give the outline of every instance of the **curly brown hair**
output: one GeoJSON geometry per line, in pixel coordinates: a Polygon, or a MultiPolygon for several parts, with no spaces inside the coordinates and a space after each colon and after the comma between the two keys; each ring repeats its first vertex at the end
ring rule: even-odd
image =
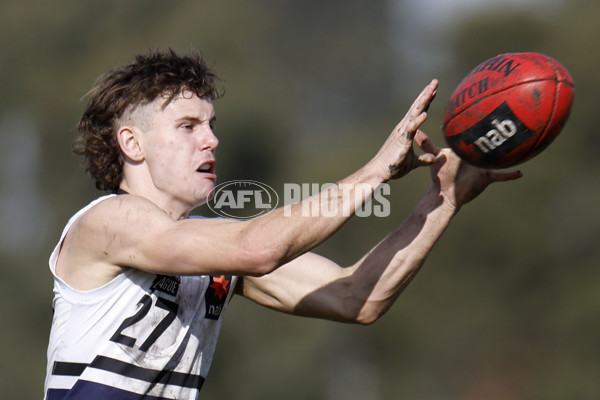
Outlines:
{"type": "Polygon", "coordinates": [[[218,78],[209,68],[199,53],[194,52],[186,56],[179,56],[172,49],[164,52],[153,51],[146,55],[138,55],[133,63],[113,69],[99,77],[92,89],[85,95],[91,98],[77,126],[79,133],[74,145],[74,153],[84,156],[84,166],[94,179],[97,189],[116,192],[122,179],[124,158],[116,138],[117,123],[124,115],[139,106],[151,103],[160,96],[166,99],[163,107],[184,91],[190,90],[199,97],[215,100],[221,96],[222,92],[217,86],[218,78]]]}

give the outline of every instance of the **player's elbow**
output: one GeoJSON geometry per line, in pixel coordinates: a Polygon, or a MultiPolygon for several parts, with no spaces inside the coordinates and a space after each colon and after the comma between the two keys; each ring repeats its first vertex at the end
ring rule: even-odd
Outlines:
{"type": "Polygon", "coordinates": [[[336,309],[341,321],[361,325],[372,325],[384,314],[387,308],[385,300],[378,300],[370,293],[365,293],[364,288],[358,287],[352,282],[349,282],[347,287],[342,290],[338,297],[337,305],[336,309]]]}
{"type": "Polygon", "coordinates": [[[274,257],[270,257],[269,254],[264,254],[261,252],[255,250],[242,259],[244,259],[244,264],[242,268],[243,272],[242,275],[257,277],[263,276],[268,274],[272,272],[277,268],[278,264],[275,260],[274,257]]]}
{"type": "Polygon", "coordinates": [[[268,274],[274,271],[282,265],[291,260],[290,251],[291,244],[268,235],[254,229],[254,224],[249,223],[242,226],[234,240],[236,251],[240,257],[239,260],[242,265],[242,271],[243,275],[258,277],[268,274]]]}
{"type": "Polygon", "coordinates": [[[387,307],[385,302],[371,300],[369,299],[357,314],[355,320],[356,323],[362,325],[372,325],[382,317],[386,312],[389,307],[387,307]]]}
{"type": "Polygon", "coordinates": [[[374,310],[366,306],[365,302],[355,298],[351,299],[346,299],[337,303],[336,307],[332,309],[330,314],[326,315],[325,318],[351,324],[364,325],[370,325],[376,322],[381,315],[374,310]]]}
{"type": "Polygon", "coordinates": [[[243,256],[241,257],[243,266],[243,275],[258,277],[269,274],[279,267],[281,264],[280,260],[281,258],[275,250],[266,246],[243,244],[237,249],[243,256]]]}
{"type": "Polygon", "coordinates": [[[378,318],[371,315],[367,316],[362,316],[357,317],[355,321],[355,323],[359,325],[368,326],[374,324],[377,320],[378,318]]]}
{"type": "Polygon", "coordinates": [[[362,311],[356,316],[355,321],[355,323],[366,326],[374,324],[382,315],[382,314],[376,312],[368,311],[362,312],[362,311]]]}

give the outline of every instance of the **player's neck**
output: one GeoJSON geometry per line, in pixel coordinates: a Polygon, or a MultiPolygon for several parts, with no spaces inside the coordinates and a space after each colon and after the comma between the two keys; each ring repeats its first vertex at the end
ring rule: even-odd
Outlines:
{"type": "Polygon", "coordinates": [[[192,206],[179,200],[173,196],[162,192],[153,186],[143,185],[136,185],[132,184],[126,180],[123,180],[119,187],[119,193],[125,194],[136,195],[144,198],[152,202],[172,218],[178,220],[186,218],[192,210],[192,206]]]}

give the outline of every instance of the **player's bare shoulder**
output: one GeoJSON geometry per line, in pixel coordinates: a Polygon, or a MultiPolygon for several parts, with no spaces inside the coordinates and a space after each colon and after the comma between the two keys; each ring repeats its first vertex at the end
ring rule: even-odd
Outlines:
{"type": "Polygon", "coordinates": [[[104,285],[125,269],[132,266],[127,260],[135,257],[135,251],[136,243],[142,240],[143,236],[158,229],[162,225],[174,223],[172,219],[153,203],[141,197],[132,195],[111,197],[99,202],[81,215],[74,221],[65,237],[61,247],[56,269],[58,276],[76,289],[89,290],[104,285]]]}

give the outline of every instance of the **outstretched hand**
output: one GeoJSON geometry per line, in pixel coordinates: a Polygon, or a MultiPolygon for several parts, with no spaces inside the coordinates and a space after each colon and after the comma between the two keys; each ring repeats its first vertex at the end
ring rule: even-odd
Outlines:
{"type": "Polygon", "coordinates": [[[435,162],[431,167],[431,173],[433,184],[440,190],[440,195],[446,198],[457,209],[475,198],[484,191],[486,187],[495,182],[508,181],[520,178],[522,175],[521,171],[503,171],[481,168],[470,165],[463,161],[451,150],[447,148],[440,148],[433,143],[423,132],[419,131],[415,137],[415,141],[420,148],[425,152],[435,156],[435,162]]]}
{"type": "Polygon", "coordinates": [[[413,146],[413,140],[419,129],[427,117],[427,109],[435,97],[438,84],[438,81],[434,79],[426,86],[413,103],[405,116],[396,126],[373,160],[384,172],[386,179],[397,179],[405,175],[412,170],[420,166],[430,165],[435,162],[435,156],[429,153],[418,155],[414,153],[413,146]]]}

